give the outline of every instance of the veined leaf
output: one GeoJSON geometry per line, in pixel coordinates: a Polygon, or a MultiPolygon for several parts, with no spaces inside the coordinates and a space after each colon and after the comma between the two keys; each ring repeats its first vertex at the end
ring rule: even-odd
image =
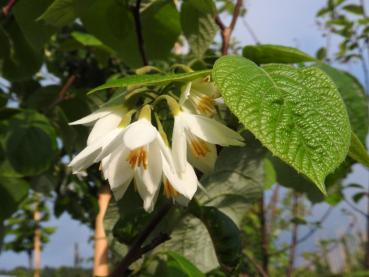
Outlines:
{"type": "Polygon", "coordinates": [[[72,22],[77,16],[75,9],[75,0],[55,0],[38,19],[39,20],[43,20],[49,24],[56,27],[62,27],[72,22]]]}
{"type": "Polygon", "coordinates": [[[353,159],[356,161],[369,168],[369,155],[365,147],[361,142],[359,138],[357,137],[355,133],[352,133],[351,142],[348,155],[353,159]]]}
{"type": "Polygon", "coordinates": [[[226,104],[244,125],[275,155],[288,163],[299,172],[304,174],[314,182],[322,192],[326,192],[324,182],[327,175],[335,170],[346,157],[351,139],[351,127],[345,106],[333,82],[320,69],[313,67],[299,69],[288,65],[271,65],[261,68],[249,60],[239,57],[228,56],[218,59],[214,66],[212,75],[215,82],[224,98],[226,104]]]}
{"type": "Polygon", "coordinates": [[[199,1],[195,0],[188,0],[183,2],[181,9],[181,23],[184,35],[187,39],[191,49],[195,56],[201,58],[204,53],[212,42],[216,33],[218,29],[216,25],[214,20],[216,9],[214,4],[212,0],[199,1]]]}
{"type": "Polygon", "coordinates": [[[200,78],[211,73],[211,70],[204,70],[202,71],[190,72],[188,73],[174,74],[158,75],[160,74],[144,75],[133,75],[127,76],[123,78],[111,80],[104,84],[88,92],[90,94],[100,90],[103,90],[108,88],[125,87],[133,85],[160,85],[172,82],[185,82],[190,81],[197,78],[200,78]]]}
{"type": "Polygon", "coordinates": [[[253,45],[247,46],[243,48],[243,56],[253,61],[258,64],[277,63],[296,63],[313,61],[316,59],[309,55],[295,48],[285,46],[277,45],[263,44],[265,45],[253,45]]]}

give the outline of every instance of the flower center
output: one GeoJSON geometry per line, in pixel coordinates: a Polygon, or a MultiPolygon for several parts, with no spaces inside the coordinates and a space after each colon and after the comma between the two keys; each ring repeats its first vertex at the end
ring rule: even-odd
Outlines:
{"type": "Polygon", "coordinates": [[[213,116],[216,112],[216,110],[214,102],[214,98],[210,96],[193,89],[189,97],[190,100],[195,107],[198,112],[204,114],[208,116],[213,116]]]}
{"type": "Polygon", "coordinates": [[[164,194],[168,199],[175,198],[179,196],[179,193],[174,189],[170,183],[167,178],[165,178],[163,183],[164,187],[164,194]]]}
{"type": "Polygon", "coordinates": [[[211,116],[215,114],[216,112],[216,111],[213,98],[209,96],[202,96],[197,106],[198,111],[208,116],[211,116]]]}
{"type": "Polygon", "coordinates": [[[200,138],[197,137],[191,134],[188,134],[190,147],[192,152],[196,158],[207,156],[205,155],[210,152],[210,150],[206,142],[200,138]]]}
{"type": "Polygon", "coordinates": [[[135,169],[138,165],[139,167],[141,166],[145,169],[147,169],[148,165],[148,157],[146,149],[144,147],[140,147],[131,151],[128,156],[127,160],[130,165],[132,169],[135,169]]]}

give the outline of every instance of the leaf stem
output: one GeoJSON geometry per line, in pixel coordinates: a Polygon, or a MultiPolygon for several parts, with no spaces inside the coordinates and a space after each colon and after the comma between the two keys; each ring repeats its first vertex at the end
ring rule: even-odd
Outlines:
{"type": "Polygon", "coordinates": [[[9,0],[7,4],[3,7],[2,8],[2,12],[3,16],[7,17],[6,16],[8,15],[15,4],[16,2],[16,0],[9,0]]]}

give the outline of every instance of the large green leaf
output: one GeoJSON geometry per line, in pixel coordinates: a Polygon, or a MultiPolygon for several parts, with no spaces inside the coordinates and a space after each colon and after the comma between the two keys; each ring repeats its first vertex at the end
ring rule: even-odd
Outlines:
{"type": "Polygon", "coordinates": [[[214,16],[215,18],[216,9],[214,4],[212,0],[201,1],[193,0],[187,0],[182,3],[181,9],[181,13],[180,13],[182,29],[184,34],[187,39],[189,44],[192,51],[195,56],[201,58],[210,45],[213,41],[215,35],[218,29],[215,23],[214,16]]]}
{"type": "Polygon", "coordinates": [[[149,60],[167,59],[181,31],[179,15],[175,5],[174,1],[161,0],[157,0],[142,11],[141,15],[143,39],[144,39],[144,47],[149,60]]]}
{"type": "Polygon", "coordinates": [[[14,14],[20,28],[29,44],[37,51],[43,50],[45,44],[53,33],[54,33],[55,29],[50,26],[45,25],[44,23],[36,20],[49,5],[53,1],[49,0],[39,0],[35,1],[18,1],[14,7],[14,14]]]}
{"type": "Polygon", "coordinates": [[[102,1],[98,0],[80,0],[76,2],[76,10],[85,28],[105,44],[115,51],[120,58],[127,64],[131,66],[137,66],[141,65],[141,59],[138,50],[134,19],[133,15],[129,9],[126,1],[106,0],[102,1]]]}
{"type": "Polygon", "coordinates": [[[346,105],[349,116],[352,129],[361,141],[361,142],[365,144],[366,136],[368,132],[369,125],[368,104],[368,99],[365,93],[364,89],[356,79],[352,76],[344,71],[338,70],[328,65],[322,64],[317,65],[329,75],[329,76],[335,83],[346,105]]]}
{"type": "Polygon", "coordinates": [[[9,131],[5,143],[5,150],[6,156],[13,168],[19,173],[26,176],[32,175],[36,175],[41,173],[49,168],[55,156],[56,148],[56,135],[54,130],[45,116],[31,111],[25,111],[22,113],[18,114],[8,121],[8,125],[9,131]]]}
{"type": "Polygon", "coordinates": [[[75,8],[75,1],[73,0],[54,0],[53,2],[42,15],[37,19],[42,20],[43,20],[47,23],[53,26],[57,27],[61,27],[70,23],[75,20],[77,16],[75,8]]]}
{"type": "Polygon", "coordinates": [[[346,157],[351,139],[351,129],[347,112],[342,99],[334,84],[325,73],[316,67],[298,68],[286,65],[269,65],[261,68],[249,60],[241,57],[228,56],[218,59],[213,69],[213,78],[216,84],[224,98],[226,104],[244,125],[275,155],[288,163],[299,172],[304,174],[314,182],[322,192],[325,192],[324,181],[327,175],[335,170],[346,157]]]}
{"type": "Polygon", "coordinates": [[[41,49],[34,49],[28,42],[14,19],[7,26],[6,31],[8,35],[11,40],[13,48],[12,47],[11,55],[4,60],[2,71],[4,77],[9,80],[21,80],[26,79],[32,76],[36,71],[40,69],[42,62],[41,49]]]}
{"type": "Polygon", "coordinates": [[[204,71],[199,71],[186,73],[172,74],[161,75],[157,74],[147,75],[133,75],[127,76],[123,78],[111,80],[104,84],[95,88],[87,93],[90,94],[100,90],[103,90],[109,88],[125,87],[133,85],[146,85],[144,86],[153,85],[161,85],[166,84],[172,82],[185,82],[208,75],[210,74],[210,70],[202,70],[204,71]]]}
{"type": "Polygon", "coordinates": [[[27,182],[20,178],[7,178],[1,176],[0,179],[0,222],[2,222],[17,210],[18,206],[23,199],[27,196],[29,186],[27,182]]]}
{"type": "Polygon", "coordinates": [[[239,226],[243,217],[245,212],[251,203],[254,203],[256,199],[260,198],[264,181],[264,177],[263,166],[264,168],[263,158],[265,151],[250,138],[245,140],[247,141],[247,147],[227,147],[222,150],[218,158],[213,172],[209,175],[201,179],[201,184],[206,188],[206,193],[200,191],[197,195],[197,198],[202,205],[217,207],[217,208],[228,216],[239,226]]]}
{"type": "Polygon", "coordinates": [[[295,48],[278,45],[262,44],[264,45],[250,45],[243,48],[243,56],[253,61],[258,64],[277,63],[296,63],[314,61],[315,59],[307,54],[295,48]]]}

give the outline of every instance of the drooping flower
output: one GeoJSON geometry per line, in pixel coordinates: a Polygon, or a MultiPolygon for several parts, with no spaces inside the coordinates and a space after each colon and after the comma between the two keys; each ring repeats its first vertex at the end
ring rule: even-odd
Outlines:
{"type": "Polygon", "coordinates": [[[174,114],[174,123],[172,145],[173,158],[175,159],[178,172],[184,172],[186,167],[187,159],[187,155],[191,164],[192,164],[202,172],[207,173],[213,169],[217,155],[216,149],[215,145],[228,146],[232,145],[236,146],[240,146],[244,145],[243,139],[241,135],[214,119],[209,118],[205,116],[192,114],[185,111],[180,111],[174,114]]]}
{"type": "Polygon", "coordinates": [[[73,159],[68,166],[72,168],[73,172],[76,173],[83,171],[94,163],[99,161],[108,154],[106,149],[111,149],[114,144],[121,138],[124,132],[126,123],[125,121],[130,121],[130,113],[127,113],[127,110],[121,106],[115,106],[117,107],[103,108],[79,120],[70,123],[70,125],[74,125],[83,124],[87,125],[94,124],[94,125],[87,139],[87,146],[76,156],[73,159]],[[105,149],[105,155],[101,155],[102,149],[105,149]]]}
{"type": "Polygon", "coordinates": [[[133,178],[137,190],[144,202],[144,209],[149,212],[153,210],[160,188],[162,177],[164,173],[164,193],[169,197],[176,197],[178,193],[190,200],[196,191],[197,187],[197,178],[195,173],[190,165],[186,172],[180,176],[176,171],[170,151],[157,130],[148,119],[142,118],[128,126],[123,136],[123,145],[115,150],[104,163],[103,168],[104,174],[108,180],[116,199],[120,199],[124,194],[133,178]]]}
{"type": "Polygon", "coordinates": [[[184,108],[197,113],[205,115],[211,117],[216,113],[216,106],[215,108],[216,99],[220,96],[218,91],[215,86],[210,80],[210,76],[207,76],[203,78],[196,79],[188,83],[183,87],[180,99],[180,103],[184,108]]]}

